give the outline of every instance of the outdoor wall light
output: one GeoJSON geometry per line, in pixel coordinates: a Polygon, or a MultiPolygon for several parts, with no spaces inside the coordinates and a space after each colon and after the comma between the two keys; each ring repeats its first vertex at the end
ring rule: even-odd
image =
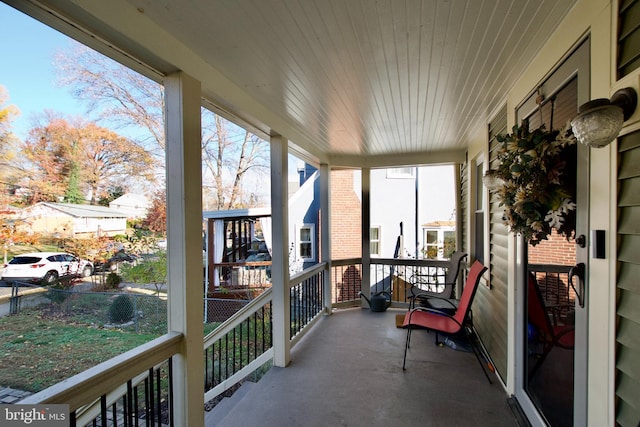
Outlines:
{"type": "Polygon", "coordinates": [[[591,147],[599,148],[604,147],[614,140],[618,135],[625,121],[634,113],[637,103],[637,96],[636,91],[632,88],[626,88],[618,90],[614,93],[610,100],[605,98],[601,98],[590,101],[584,104],[579,107],[579,113],[571,122],[571,126],[574,134],[579,142],[591,147]]]}

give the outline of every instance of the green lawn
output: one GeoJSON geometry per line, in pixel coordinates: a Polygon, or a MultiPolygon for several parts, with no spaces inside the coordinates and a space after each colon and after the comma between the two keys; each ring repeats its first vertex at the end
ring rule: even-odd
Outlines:
{"type": "Polygon", "coordinates": [[[19,314],[0,318],[0,355],[2,359],[0,366],[0,386],[9,387],[34,392],[39,391],[153,339],[158,336],[151,334],[138,334],[112,329],[105,329],[66,320],[45,317],[42,311],[35,309],[24,310],[19,314]]]}

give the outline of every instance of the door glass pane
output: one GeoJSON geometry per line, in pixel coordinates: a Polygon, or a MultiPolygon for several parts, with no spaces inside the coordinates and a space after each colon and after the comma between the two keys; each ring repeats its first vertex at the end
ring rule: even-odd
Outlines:
{"type": "MultiPolygon", "coordinates": [[[[568,279],[568,271],[576,262],[576,246],[573,240],[569,241],[564,237],[553,232],[548,239],[527,248],[528,275],[526,282],[526,298],[525,365],[524,382],[526,391],[539,412],[546,420],[550,426],[573,426],[574,386],[574,342],[575,294],[571,288],[568,279]]],[[[542,114],[538,111],[534,112],[528,121],[531,130],[543,123],[548,131],[564,126],[564,122],[558,119],[576,115],[576,78],[558,92],[554,98],[542,106],[542,114]]],[[[577,161],[575,150],[567,152],[567,164],[575,165],[577,161]]],[[[569,171],[575,183],[576,177],[575,171],[569,171]]]]}

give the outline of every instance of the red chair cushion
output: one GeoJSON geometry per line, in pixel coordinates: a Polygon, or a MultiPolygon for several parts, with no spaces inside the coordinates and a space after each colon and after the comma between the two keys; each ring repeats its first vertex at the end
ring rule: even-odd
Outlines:
{"type": "Polygon", "coordinates": [[[409,321],[412,327],[418,327],[436,330],[440,332],[453,334],[459,332],[461,328],[459,324],[454,320],[444,315],[437,314],[416,309],[408,312],[405,316],[403,327],[409,326],[409,321]]]}

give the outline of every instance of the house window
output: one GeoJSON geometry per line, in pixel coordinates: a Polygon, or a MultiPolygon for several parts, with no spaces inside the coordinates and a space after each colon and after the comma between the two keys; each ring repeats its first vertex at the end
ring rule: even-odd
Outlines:
{"type": "Polygon", "coordinates": [[[296,244],[297,252],[297,258],[303,260],[315,260],[315,238],[314,240],[315,232],[315,226],[312,224],[305,224],[297,226],[297,246],[296,244]]]}
{"type": "Polygon", "coordinates": [[[449,230],[443,232],[443,259],[450,259],[452,255],[456,249],[456,232],[449,230]]]}
{"type": "Polygon", "coordinates": [[[477,260],[484,263],[484,227],[485,219],[483,205],[484,207],[484,189],[482,180],[484,171],[484,165],[482,161],[478,161],[476,164],[475,175],[475,201],[474,224],[474,235],[475,239],[474,244],[474,255],[477,260]]]}
{"type": "Polygon", "coordinates": [[[391,168],[387,169],[387,179],[414,179],[414,174],[415,168],[411,167],[405,167],[403,168],[391,168]]]}
{"type": "Polygon", "coordinates": [[[423,228],[423,237],[424,245],[422,249],[422,254],[425,259],[449,259],[454,251],[455,253],[456,241],[456,237],[455,224],[452,222],[446,224],[430,225],[429,228],[423,228]]]}
{"type": "Polygon", "coordinates": [[[381,226],[372,226],[370,229],[370,255],[377,255],[377,256],[381,255],[381,226]]]}
{"type": "Polygon", "coordinates": [[[438,259],[438,230],[425,230],[425,259],[438,259]]]}

